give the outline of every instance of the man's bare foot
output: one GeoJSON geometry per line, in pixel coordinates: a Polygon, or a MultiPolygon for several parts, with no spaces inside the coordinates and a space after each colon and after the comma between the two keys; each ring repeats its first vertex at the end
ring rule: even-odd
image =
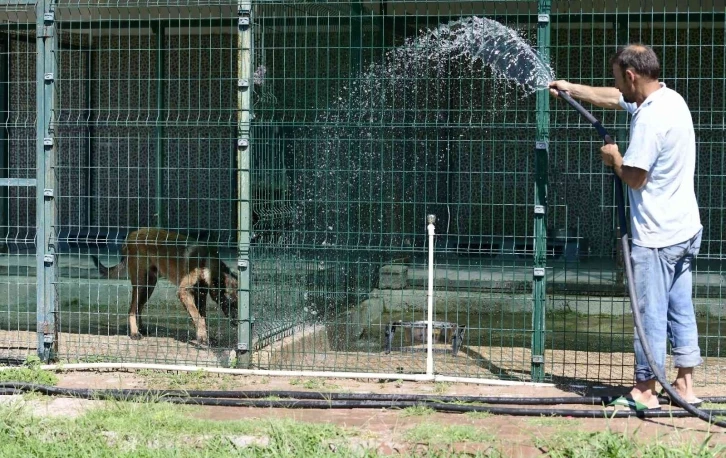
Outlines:
{"type": "Polygon", "coordinates": [[[659,407],[660,403],[655,392],[655,383],[643,382],[635,385],[630,391],[629,395],[634,400],[646,406],[650,409],[659,407]]]}
{"type": "MultiPolygon", "coordinates": [[[[672,384],[672,386],[676,391],[680,397],[691,404],[699,404],[703,402],[698,398],[697,398],[693,389],[693,381],[692,376],[693,368],[679,368],[678,374],[676,379],[672,384]]],[[[668,397],[667,393],[663,390],[660,395],[663,396],[668,397]]]]}

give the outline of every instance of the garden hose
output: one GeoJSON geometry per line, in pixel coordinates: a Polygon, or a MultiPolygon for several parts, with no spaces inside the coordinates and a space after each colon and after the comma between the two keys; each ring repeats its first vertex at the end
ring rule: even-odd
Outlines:
{"type": "MultiPolygon", "coordinates": [[[[644,333],[643,326],[634,288],[632,264],[630,257],[630,249],[628,237],[627,224],[622,186],[622,180],[613,172],[615,183],[615,191],[619,228],[629,294],[635,328],[650,367],[657,380],[673,401],[685,410],[700,419],[721,427],[726,427],[726,422],[717,420],[710,414],[693,406],[683,399],[669,383],[655,361],[648,342],[644,333]]],[[[607,131],[597,119],[576,101],[565,91],[558,90],[558,95],[573,107],[586,119],[591,123],[606,144],[615,144],[607,131]]]]}
{"type": "MultiPolygon", "coordinates": [[[[455,413],[480,412],[498,415],[521,416],[554,416],[578,418],[684,418],[692,415],[682,410],[657,410],[636,412],[629,410],[614,410],[555,409],[503,407],[480,404],[513,404],[517,405],[550,404],[597,404],[605,402],[603,398],[593,397],[511,398],[507,397],[441,396],[407,394],[328,393],[277,391],[204,391],[128,389],[124,390],[62,388],[16,382],[0,383],[0,395],[35,393],[64,396],[90,400],[149,401],[169,402],[175,404],[228,407],[318,409],[384,409],[427,408],[438,412],[455,413]]],[[[709,410],[710,415],[726,415],[725,410],[709,410]]],[[[708,402],[719,402],[724,398],[707,398],[708,402]]]]}
{"type": "MultiPolygon", "coordinates": [[[[74,397],[78,396],[92,398],[96,397],[133,398],[146,397],[151,399],[173,397],[244,399],[260,399],[269,398],[334,401],[388,401],[491,404],[506,405],[606,405],[610,396],[571,396],[549,397],[487,396],[455,395],[441,395],[369,393],[331,392],[271,390],[253,390],[249,391],[233,390],[160,390],[138,389],[82,389],[58,387],[21,382],[0,382],[0,390],[14,390],[18,392],[33,392],[45,395],[54,395],[74,397]]],[[[726,403],[726,396],[703,397],[702,401],[719,404],[726,403]]],[[[660,404],[668,404],[667,400],[660,398],[660,404]]]]}

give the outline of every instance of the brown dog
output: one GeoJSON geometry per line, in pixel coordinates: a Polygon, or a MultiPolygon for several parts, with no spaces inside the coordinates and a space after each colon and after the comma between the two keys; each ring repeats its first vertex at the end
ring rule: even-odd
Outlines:
{"type": "Polygon", "coordinates": [[[206,321],[206,300],[208,294],[218,303],[226,317],[236,319],[237,313],[237,278],[219,257],[218,250],[210,247],[193,244],[184,235],[151,228],[144,228],[129,234],[122,249],[123,256],[120,263],[110,268],[102,265],[96,256],[92,256],[94,263],[104,278],[121,278],[123,270],[127,270],[132,286],[132,296],[129,311],[129,323],[131,338],[135,340],[141,339],[138,322],[144,306],[154,291],[159,276],[163,276],[178,287],[178,297],[185,307],[196,327],[196,339],[201,344],[208,344],[206,321]]]}

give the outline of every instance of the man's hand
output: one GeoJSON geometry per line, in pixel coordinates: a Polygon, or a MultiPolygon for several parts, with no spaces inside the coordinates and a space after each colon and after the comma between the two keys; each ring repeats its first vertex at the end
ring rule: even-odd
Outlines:
{"type": "Polygon", "coordinates": [[[571,93],[573,88],[575,85],[567,81],[563,80],[554,81],[549,84],[550,92],[551,95],[559,99],[558,90],[571,93]]]}
{"type": "Polygon", "coordinates": [[[617,88],[611,87],[594,87],[571,83],[565,80],[557,80],[549,83],[549,92],[554,98],[559,98],[558,91],[568,92],[571,97],[578,100],[593,104],[601,108],[616,109],[623,109],[619,104],[620,92],[617,88]]]}
{"type": "Polygon", "coordinates": [[[602,160],[605,165],[609,167],[622,166],[622,157],[619,151],[617,144],[607,144],[601,147],[601,152],[602,160]]]}

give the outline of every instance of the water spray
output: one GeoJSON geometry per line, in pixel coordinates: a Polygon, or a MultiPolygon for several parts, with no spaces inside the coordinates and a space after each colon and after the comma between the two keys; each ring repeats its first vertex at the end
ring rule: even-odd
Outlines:
{"type": "MultiPolygon", "coordinates": [[[[721,427],[726,427],[726,422],[717,420],[714,415],[698,408],[685,401],[669,383],[655,361],[644,332],[634,285],[632,263],[630,257],[630,250],[624,199],[621,179],[617,174],[613,173],[615,184],[615,194],[618,217],[619,232],[623,253],[628,289],[635,328],[639,338],[648,362],[657,380],[668,394],[672,400],[685,410],[700,419],[721,427]]],[[[558,96],[568,103],[593,125],[606,144],[615,144],[612,138],[597,119],[576,101],[565,91],[558,90],[558,96]]]]}

